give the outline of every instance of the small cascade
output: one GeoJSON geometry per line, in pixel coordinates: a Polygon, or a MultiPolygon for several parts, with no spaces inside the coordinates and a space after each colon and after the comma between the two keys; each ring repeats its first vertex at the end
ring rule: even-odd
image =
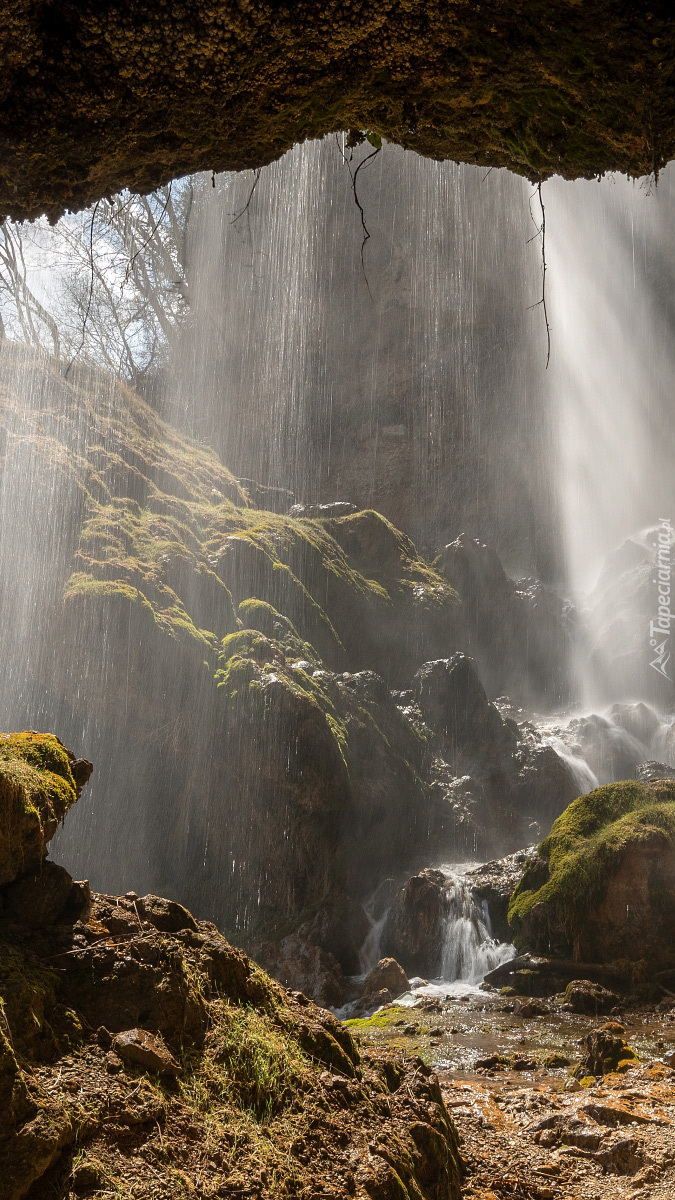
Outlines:
{"type": "Polygon", "coordinates": [[[513,945],[498,942],[493,935],[486,901],[477,899],[465,876],[459,872],[447,873],[446,902],[446,913],[444,921],[441,966],[441,977],[444,982],[478,985],[487,973],[515,956],[513,945]]]}
{"type": "Polygon", "coordinates": [[[653,760],[675,766],[675,722],[643,702],[630,703],[616,703],[604,712],[592,712],[572,717],[564,727],[539,726],[542,742],[551,746],[570,769],[582,795],[603,784],[634,778],[638,764],[653,760]]]}
{"type": "Polygon", "coordinates": [[[543,738],[544,743],[551,746],[568,767],[572,774],[579,791],[579,795],[584,795],[599,786],[598,778],[587,762],[580,754],[572,752],[562,739],[554,735],[550,735],[543,738]]]}
{"type": "Polygon", "coordinates": [[[391,889],[394,881],[389,878],[383,880],[376,890],[364,904],[363,909],[370,925],[368,932],[359,951],[360,970],[364,976],[376,965],[381,956],[380,950],[382,935],[389,915],[391,904],[391,889]]]}

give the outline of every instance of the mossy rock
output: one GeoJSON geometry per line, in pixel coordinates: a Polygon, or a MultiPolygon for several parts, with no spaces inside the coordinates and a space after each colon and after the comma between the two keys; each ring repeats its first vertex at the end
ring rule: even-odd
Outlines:
{"type": "Polygon", "coordinates": [[[77,797],[76,785],[71,768],[72,757],[54,735],[28,732],[16,734],[5,734],[0,737],[0,886],[10,883],[19,876],[39,868],[47,853],[47,846],[64,816],[77,797]]]}
{"type": "Polygon", "coordinates": [[[520,951],[552,952],[590,963],[648,959],[652,971],[675,963],[675,782],[657,781],[648,783],[626,782],[607,785],[575,800],[556,821],[512,896],[508,913],[513,940],[520,951]]]}
{"type": "Polygon", "coordinates": [[[0,1060],[0,1194],[10,1200],[27,1195],[62,1195],[107,1187],[153,1194],[155,1150],[165,1156],[168,1176],[179,1137],[185,1178],[199,1177],[204,1194],[216,1195],[232,1183],[260,1177],[260,1197],[271,1200],[282,1194],[318,1194],[328,1172],[336,1179],[345,1161],[361,1160],[375,1135],[409,1195],[458,1199],[462,1168],[457,1139],[438,1084],[424,1064],[365,1049],[361,1055],[345,1025],[295,991],[286,991],[225,940],[211,923],[196,920],[176,902],[131,894],[121,897],[94,895],[82,922],[37,930],[0,921],[0,1060]],[[148,1079],[147,1066],[109,1052],[113,1033],[140,1029],[163,1036],[179,1064],[175,1078],[148,1079]],[[226,1181],[217,1161],[203,1162],[203,1144],[232,1148],[226,1181]],[[48,1015],[59,1027],[50,1042],[36,1033],[48,1015]],[[127,1169],[129,1134],[145,1152],[127,1169]],[[310,1136],[313,1154],[304,1152],[310,1136]]]}

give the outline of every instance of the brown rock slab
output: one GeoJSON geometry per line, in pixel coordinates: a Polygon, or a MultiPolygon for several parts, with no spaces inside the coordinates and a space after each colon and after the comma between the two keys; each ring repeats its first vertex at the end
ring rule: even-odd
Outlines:
{"type": "Polygon", "coordinates": [[[178,902],[150,894],[136,900],[136,907],[141,917],[151,923],[154,927],[162,932],[173,933],[184,929],[197,930],[197,925],[195,920],[186,908],[178,902]]]}
{"type": "Polygon", "coordinates": [[[125,1062],[140,1066],[159,1074],[176,1076],[180,1072],[180,1068],[165,1044],[162,1038],[145,1030],[136,1028],[119,1033],[114,1039],[114,1049],[121,1059],[125,1062]]]}

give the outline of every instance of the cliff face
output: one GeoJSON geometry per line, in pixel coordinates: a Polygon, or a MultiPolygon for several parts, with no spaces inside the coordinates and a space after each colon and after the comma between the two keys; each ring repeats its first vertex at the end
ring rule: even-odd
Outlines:
{"type": "Polygon", "coordinates": [[[1,78],[0,211],[18,218],[86,205],[125,186],[144,192],[175,176],[200,169],[239,169],[266,164],[298,141],[343,129],[367,130],[428,156],[510,168],[534,179],[558,174],[592,177],[610,168],[641,176],[661,167],[673,154],[673,30],[668,5],[595,0],[552,7],[537,0],[491,1],[478,7],[461,2],[392,2],[378,6],[348,3],[281,5],[264,0],[237,5],[226,0],[182,0],[169,6],[120,0],[103,8],[96,2],[60,7],[57,20],[50,4],[2,4],[1,78]]]}
{"type": "Polygon", "coordinates": [[[398,711],[388,687],[406,683],[421,660],[439,655],[452,639],[457,603],[454,591],[403,536],[374,511],[311,521],[258,510],[213,454],[177,436],[139,397],[99,375],[84,375],[66,383],[57,367],[6,345],[2,355],[3,603],[8,618],[7,669],[1,695],[5,721],[32,724],[44,721],[88,746],[106,782],[75,821],[72,854],[88,870],[97,862],[101,881],[172,890],[224,921],[231,930],[267,925],[338,895],[360,895],[370,889],[372,874],[399,871],[427,849],[443,807],[421,780],[428,745],[398,711]]]}
{"type": "Polygon", "coordinates": [[[99,896],[44,857],[56,815],[74,800],[91,767],[70,755],[52,735],[4,735],[0,747],[0,818],[3,882],[0,886],[0,1198],[98,1196],[110,1193],[149,1194],[164,1200],[186,1191],[208,1196],[296,1197],[330,1189],[333,1194],[456,1200],[462,1168],[456,1136],[434,1075],[419,1059],[405,1063],[391,1054],[360,1054],[350,1034],[333,1016],[276,984],[206,922],[198,922],[179,904],[153,895],[99,896]],[[42,833],[37,843],[31,832],[37,821],[42,833]]]}

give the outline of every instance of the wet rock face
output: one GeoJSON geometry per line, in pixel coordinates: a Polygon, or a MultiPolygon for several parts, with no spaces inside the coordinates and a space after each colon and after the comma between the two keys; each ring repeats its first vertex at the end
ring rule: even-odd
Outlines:
{"type": "Polygon", "coordinates": [[[459,643],[464,651],[474,657],[481,677],[491,696],[507,693],[516,696],[525,704],[555,706],[569,698],[571,685],[569,674],[570,651],[576,620],[573,606],[537,580],[512,581],[506,574],[495,550],[463,533],[444,548],[437,560],[438,567],[458,593],[462,602],[459,614],[459,643]]]}
{"type": "Polygon", "coordinates": [[[487,902],[488,910],[493,931],[496,938],[501,941],[508,941],[510,937],[508,926],[508,909],[511,896],[522,877],[529,860],[536,853],[536,846],[531,846],[497,860],[493,860],[467,872],[467,878],[476,895],[487,902]]]}
{"type": "Polygon", "coordinates": [[[644,783],[621,783],[606,786],[574,801],[555,823],[548,838],[539,847],[538,856],[530,861],[509,905],[509,923],[517,948],[574,957],[579,962],[602,963],[623,960],[647,964],[650,971],[671,967],[675,959],[675,785],[669,780],[644,783]]]}
{"type": "Polygon", "coordinates": [[[465,655],[458,653],[449,658],[425,663],[417,672],[413,681],[413,689],[426,723],[450,743],[451,752],[461,752],[466,755],[483,753],[487,750],[496,758],[501,750],[505,756],[515,750],[516,738],[512,727],[506,724],[488,699],[473,660],[465,655]]]}
{"type": "Polygon", "coordinates": [[[459,652],[450,658],[424,663],[413,679],[413,694],[426,724],[433,731],[432,750],[434,756],[431,773],[438,799],[446,803],[454,835],[455,857],[487,856],[501,850],[522,847],[543,833],[579,791],[570,769],[550,745],[541,744],[531,726],[519,727],[510,717],[504,718],[496,706],[488,700],[473,659],[459,652]]]}
{"type": "Polygon", "coordinates": [[[287,936],[280,941],[267,943],[255,947],[255,957],[273,977],[285,986],[306,995],[322,1006],[337,1008],[345,1002],[345,981],[339,964],[332,954],[323,950],[315,943],[296,936],[287,936]]]}
{"type": "Polygon", "coordinates": [[[445,912],[445,878],[441,871],[427,869],[408,880],[397,896],[386,923],[382,938],[382,947],[385,953],[404,963],[407,971],[412,975],[432,976],[437,975],[441,959],[443,919],[445,912]]]}
{"type": "Polygon", "coordinates": [[[662,779],[675,779],[675,769],[665,764],[653,760],[638,764],[635,770],[635,777],[640,782],[647,782],[662,779]]]}
{"type": "Polygon", "coordinates": [[[598,0],[552,13],[535,0],[513,7],[491,0],[480,13],[465,5],[434,2],[395,3],[384,9],[354,8],[340,0],[328,11],[313,3],[282,9],[266,0],[255,0],[243,10],[214,0],[182,1],[165,13],[149,3],[119,0],[103,9],[91,0],[78,6],[76,21],[50,22],[48,5],[4,6],[2,125],[7,132],[2,145],[1,211],[22,218],[79,207],[125,186],[141,193],[189,171],[251,168],[269,162],[297,141],[342,130],[368,131],[430,156],[510,168],[531,178],[557,174],[592,177],[609,169],[642,176],[659,169],[673,153],[672,28],[664,5],[636,12],[633,5],[598,0]]]}

